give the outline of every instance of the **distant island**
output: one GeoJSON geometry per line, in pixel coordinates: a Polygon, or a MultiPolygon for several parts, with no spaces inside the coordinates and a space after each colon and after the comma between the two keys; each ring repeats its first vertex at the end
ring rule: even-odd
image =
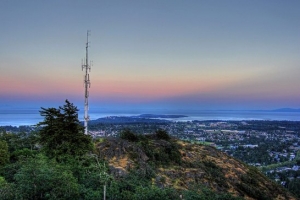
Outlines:
{"type": "Polygon", "coordinates": [[[158,119],[146,118],[135,116],[106,116],[108,117],[99,118],[95,120],[90,120],[90,123],[91,125],[100,123],[107,124],[117,124],[115,123],[122,124],[128,124],[145,123],[165,123],[170,121],[163,119],[158,119]]]}
{"type": "Polygon", "coordinates": [[[104,123],[118,123],[123,124],[142,123],[162,123],[171,122],[167,119],[174,119],[178,118],[189,117],[185,115],[170,115],[158,114],[160,115],[152,114],[140,114],[142,115],[132,116],[110,116],[99,118],[95,120],[91,120],[90,123],[91,124],[104,123]]]}

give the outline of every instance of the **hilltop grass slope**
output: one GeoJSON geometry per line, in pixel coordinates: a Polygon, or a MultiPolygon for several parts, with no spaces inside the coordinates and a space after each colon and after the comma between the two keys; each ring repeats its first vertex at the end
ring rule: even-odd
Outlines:
{"type": "Polygon", "coordinates": [[[101,158],[105,159],[108,162],[110,170],[115,179],[125,180],[127,176],[133,173],[138,174],[141,179],[149,180],[151,184],[159,188],[171,188],[176,190],[180,194],[187,194],[187,191],[194,191],[200,194],[205,192],[205,188],[217,194],[223,194],[222,199],[296,199],[286,190],[266,177],[255,168],[249,166],[242,162],[237,160],[218,150],[213,147],[195,144],[170,138],[165,132],[159,131],[152,135],[135,135],[129,131],[125,131],[120,138],[106,138],[96,144],[96,150],[101,158]]]}

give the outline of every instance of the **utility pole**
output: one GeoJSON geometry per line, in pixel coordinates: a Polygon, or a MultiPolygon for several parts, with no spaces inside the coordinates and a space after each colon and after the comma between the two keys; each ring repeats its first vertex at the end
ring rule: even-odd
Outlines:
{"type": "Polygon", "coordinates": [[[87,31],[87,35],[86,50],[86,56],[84,60],[83,62],[82,60],[82,71],[85,70],[84,83],[85,91],[85,95],[84,112],[84,126],[85,134],[88,134],[88,123],[89,119],[88,110],[89,109],[88,105],[89,89],[91,84],[89,76],[89,72],[91,71],[91,64],[92,63],[88,64],[88,53],[89,41],[88,39],[90,35],[90,31],[87,31]]]}

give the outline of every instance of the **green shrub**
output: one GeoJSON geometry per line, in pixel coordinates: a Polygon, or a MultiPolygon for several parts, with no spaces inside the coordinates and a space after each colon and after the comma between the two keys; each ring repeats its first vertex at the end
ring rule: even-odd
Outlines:
{"type": "Polygon", "coordinates": [[[293,179],[295,180],[291,180],[288,185],[289,192],[290,190],[296,197],[300,198],[300,180],[298,179],[293,179]]]}
{"type": "Polygon", "coordinates": [[[226,179],[223,173],[221,168],[219,167],[214,163],[210,161],[204,161],[203,163],[205,167],[205,171],[209,174],[210,178],[212,178],[219,186],[224,188],[228,188],[228,183],[227,185],[226,179]]]}
{"type": "Polygon", "coordinates": [[[249,195],[249,196],[254,198],[263,200],[266,199],[271,199],[271,197],[263,191],[261,190],[258,182],[261,178],[261,174],[260,173],[256,168],[252,167],[250,167],[248,172],[246,174],[242,175],[241,180],[242,182],[237,185],[239,189],[243,191],[249,195]]]}
{"type": "Polygon", "coordinates": [[[196,185],[196,189],[193,189],[187,190],[182,193],[183,199],[188,200],[240,200],[243,199],[239,197],[235,197],[228,193],[219,193],[212,190],[202,185],[196,185]]]}
{"type": "Polygon", "coordinates": [[[171,139],[167,132],[164,130],[160,129],[156,131],[155,134],[156,138],[158,139],[167,140],[167,141],[171,139]]]}
{"type": "Polygon", "coordinates": [[[0,166],[3,166],[8,163],[9,159],[9,155],[8,146],[7,142],[3,140],[0,140],[0,166]]]}
{"type": "Polygon", "coordinates": [[[120,138],[133,142],[137,142],[139,138],[138,137],[138,136],[129,129],[124,129],[120,134],[120,138]]]}

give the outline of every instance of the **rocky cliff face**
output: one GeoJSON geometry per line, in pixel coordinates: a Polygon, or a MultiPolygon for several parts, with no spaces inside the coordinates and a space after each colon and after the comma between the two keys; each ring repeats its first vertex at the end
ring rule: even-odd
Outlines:
{"type": "Polygon", "coordinates": [[[111,173],[117,178],[124,176],[133,170],[145,176],[151,177],[152,183],[160,187],[172,187],[179,190],[187,190],[198,185],[203,185],[217,192],[225,192],[246,199],[296,199],[283,188],[270,180],[262,174],[255,168],[249,166],[219,151],[213,147],[188,143],[174,139],[160,139],[154,136],[144,136],[134,141],[130,141],[118,138],[107,138],[97,144],[96,148],[99,155],[109,163],[111,173]]]}

